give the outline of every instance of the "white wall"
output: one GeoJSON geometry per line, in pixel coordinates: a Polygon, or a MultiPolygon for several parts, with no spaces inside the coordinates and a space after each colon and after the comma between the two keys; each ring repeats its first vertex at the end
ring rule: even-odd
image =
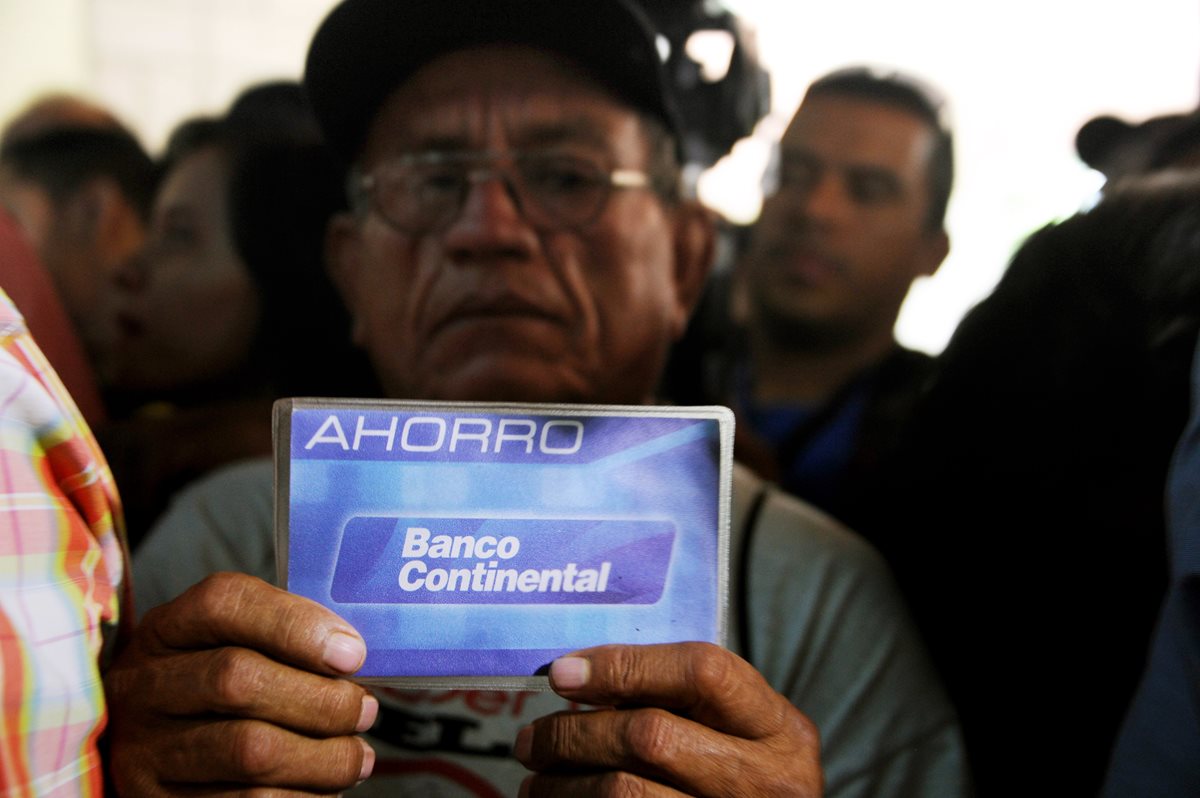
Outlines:
{"type": "Polygon", "coordinates": [[[300,76],[307,43],[334,0],[0,0],[0,86],[0,120],[5,120],[37,94],[48,89],[76,90],[103,102],[141,134],[149,147],[159,148],[174,125],[189,115],[221,111],[244,86],[260,80],[300,76]]]}
{"type": "Polygon", "coordinates": [[[87,0],[0,0],[0,125],[33,96],[55,89],[90,93],[90,75],[93,50],[88,31],[87,0]]]}

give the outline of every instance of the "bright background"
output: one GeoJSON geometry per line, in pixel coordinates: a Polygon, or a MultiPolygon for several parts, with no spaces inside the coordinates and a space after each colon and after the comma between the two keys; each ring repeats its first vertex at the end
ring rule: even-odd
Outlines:
{"type": "MultiPolygon", "coordinates": [[[[773,72],[773,114],[699,185],[703,198],[737,220],[750,221],[758,211],[758,185],[771,140],[777,139],[807,84],[825,71],[856,62],[898,67],[940,87],[949,99],[957,135],[958,179],[948,218],[953,252],[936,276],[914,287],[900,319],[897,335],[909,346],[939,351],[966,309],[992,288],[1014,246],[1031,231],[1092,202],[1101,179],[1078,162],[1073,149],[1074,132],[1090,117],[1107,111],[1131,120],[1196,108],[1200,83],[1200,4],[1192,0],[1014,0],[1001,4],[954,0],[840,0],[836,3],[801,0],[725,0],[757,30],[760,55],[773,72]]],[[[221,111],[243,86],[262,79],[299,76],[308,39],[334,0],[0,0],[0,125],[41,91],[69,89],[109,105],[156,150],[174,124],[189,114],[221,111]]]]}

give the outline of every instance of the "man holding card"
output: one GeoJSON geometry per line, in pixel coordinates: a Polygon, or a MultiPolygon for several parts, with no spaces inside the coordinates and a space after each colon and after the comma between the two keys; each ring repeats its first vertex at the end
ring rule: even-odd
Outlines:
{"type": "MultiPolygon", "coordinates": [[[[584,795],[642,791],[648,795],[834,795],[954,795],[966,792],[968,779],[956,724],[879,558],[855,536],[740,470],[734,476],[732,637],[749,661],[713,644],[622,645],[583,650],[555,660],[549,671],[554,694],[379,692],[384,708],[371,734],[372,753],[355,754],[345,737],[375,719],[375,701],[334,676],[357,669],[366,653],[356,633],[323,610],[248,577],[216,576],[149,614],[113,694],[114,756],[121,752],[121,776],[143,786],[175,780],[278,785],[309,793],[345,789],[375,768],[363,794],[584,795]],[[222,775],[220,742],[201,731],[215,710],[229,730],[261,745],[238,757],[239,769],[222,775]],[[198,698],[156,701],[138,681],[177,662],[158,686],[202,686],[198,698]],[[167,754],[193,735],[212,747],[187,756],[167,754]],[[312,706],[324,696],[333,710],[322,717],[312,706]],[[292,708],[278,698],[294,690],[302,700],[292,708]]],[[[309,55],[305,82],[331,142],[350,164],[354,211],[330,228],[331,270],[353,317],[355,341],[366,349],[388,396],[405,399],[637,405],[650,401],[668,347],[681,332],[707,274],[713,243],[709,216],[698,204],[678,198],[673,112],[663,86],[654,38],[641,16],[621,0],[452,0],[434,5],[380,0],[346,0],[321,25],[309,55]]],[[[270,465],[198,485],[150,540],[135,577],[183,571],[222,548],[223,567],[253,571],[272,542],[271,518],[232,499],[235,494],[271,495],[270,465]]]]}

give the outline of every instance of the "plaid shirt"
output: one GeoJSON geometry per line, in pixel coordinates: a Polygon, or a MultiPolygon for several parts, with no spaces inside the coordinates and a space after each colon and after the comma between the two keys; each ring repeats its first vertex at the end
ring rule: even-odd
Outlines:
{"type": "Polygon", "coordinates": [[[4,697],[0,717],[0,793],[4,796],[89,796],[102,794],[104,781],[97,743],[106,719],[101,667],[116,635],[118,619],[127,624],[128,589],[123,525],[119,501],[107,464],[72,400],[28,333],[23,318],[0,289],[0,673],[4,697]]]}

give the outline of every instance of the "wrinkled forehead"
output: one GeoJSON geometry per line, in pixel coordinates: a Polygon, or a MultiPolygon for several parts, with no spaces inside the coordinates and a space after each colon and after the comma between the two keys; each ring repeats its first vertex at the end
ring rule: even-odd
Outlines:
{"type": "Polygon", "coordinates": [[[443,55],[423,66],[393,91],[378,111],[370,127],[359,163],[368,164],[397,153],[430,150],[526,149],[562,145],[586,147],[618,159],[632,149],[645,149],[645,138],[638,113],[572,63],[561,56],[526,47],[499,45],[466,49],[443,55]]]}

